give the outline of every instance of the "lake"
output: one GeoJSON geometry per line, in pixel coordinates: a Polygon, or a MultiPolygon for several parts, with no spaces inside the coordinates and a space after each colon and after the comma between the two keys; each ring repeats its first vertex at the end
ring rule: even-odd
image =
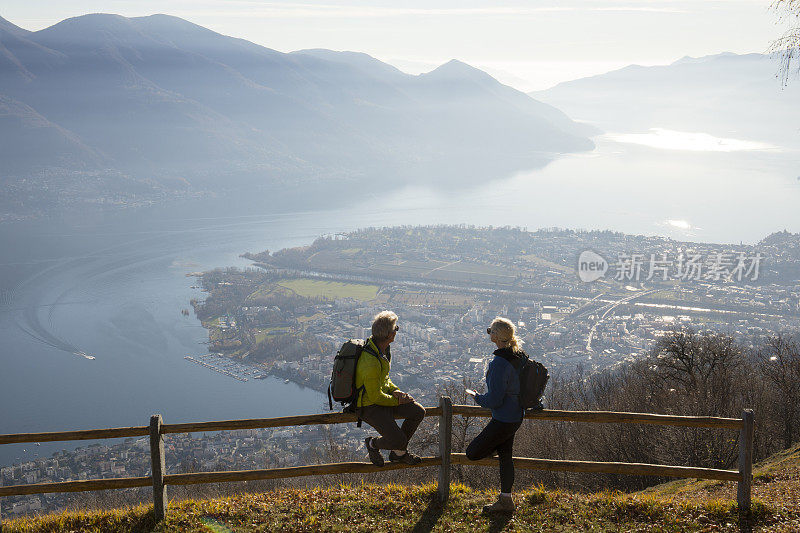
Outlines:
{"type": "MultiPolygon", "coordinates": [[[[204,297],[187,273],[213,268],[248,264],[238,254],[305,244],[322,234],[349,231],[360,227],[410,224],[449,224],[606,229],[700,241],[754,243],[775,230],[800,231],[800,185],[797,153],[787,150],[697,151],[664,149],[602,137],[593,153],[565,156],[542,169],[505,176],[487,176],[483,182],[457,185],[458,175],[417,185],[384,191],[364,187],[332,206],[310,193],[299,201],[273,196],[195,200],[109,214],[78,214],[63,220],[0,224],[0,339],[0,433],[52,431],[149,424],[150,414],[161,413],[167,423],[234,418],[265,417],[317,412],[327,409],[320,394],[273,378],[243,383],[186,361],[183,357],[205,354],[206,332],[195,317],[181,315],[191,298],[204,297]]],[[[82,443],[45,444],[0,446],[1,466],[82,443]]]]}

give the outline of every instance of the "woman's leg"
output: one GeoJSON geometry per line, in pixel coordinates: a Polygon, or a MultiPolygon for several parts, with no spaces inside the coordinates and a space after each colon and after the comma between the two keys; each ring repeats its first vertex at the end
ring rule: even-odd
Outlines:
{"type": "Polygon", "coordinates": [[[508,438],[497,446],[497,450],[499,458],[499,466],[501,493],[510,494],[513,486],[515,473],[513,462],[513,448],[514,436],[521,423],[520,421],[515,427],[508,438]]]}
{"type": "Polygon", "coordinates": [[[487,425],[481,432],[467,447],[466,454],[469,460],[478,460],[486,457],[490,455],[503,443],[511,437],[519,426],[519,423],[506,423],[491,419],[487,425]]]}
{"type": "Polygon", "coordinates": [[[495,420],[491,419],[485,428],[471,441],[466,450],[466,455],[469,460],[473,461],[482,459],[490,455],[495,449],[499,441],[497,437],[499,428],[495,420]]]}

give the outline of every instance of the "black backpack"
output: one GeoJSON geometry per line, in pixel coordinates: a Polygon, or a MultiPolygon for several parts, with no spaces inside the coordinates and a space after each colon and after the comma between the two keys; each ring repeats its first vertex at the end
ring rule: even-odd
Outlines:
{"type": "Polygon", "coordinates": [[[541,400],[549,378],[548,370],[540,363],[529,358],[524,352],[520,351],[518,359],[511,364],[518,370],[520,385],[519,405],[524,409],[537,408],[541,408],[541,400]]]}

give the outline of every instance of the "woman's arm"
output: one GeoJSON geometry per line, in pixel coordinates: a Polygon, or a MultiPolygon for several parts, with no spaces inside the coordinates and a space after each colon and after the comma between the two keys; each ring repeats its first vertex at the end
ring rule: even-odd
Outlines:
{"type": "Polygon", "coordinates": [[[502,405],[506,390],[502,365],[501,358],[496,357],[489,365],[486,379],[487,383],[487,393],[483,394],[479,394],[475,396],[475,400],[478,405],[488,408],[496,408],[502,405]]]}

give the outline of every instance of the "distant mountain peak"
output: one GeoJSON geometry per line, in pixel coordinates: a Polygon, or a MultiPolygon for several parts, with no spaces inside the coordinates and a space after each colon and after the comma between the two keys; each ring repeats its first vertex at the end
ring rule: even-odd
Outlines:
{"type": "Polygon", "coordinates": [[[65,19],[53,26],[57,26],[62,24],[66,25],[77,24],[95,24],[97,25],[111,23],[123,23],[129,21],[130,19],[121,15],[106,13],[90,13],[81,15],[65,19]]]}
{"type": "Polygon", "coordinates": [[[93,13],[69,18],[34,33],[41,35],[52,35],[73,34],[77,36],[85,36],[85,32],[92,32],[100,30],[108,30],[114,32],[122,30],[130,30],[133,26],[131,20],[120,15],[101,13],[93,13]]]}
{"type": "Polygon", "coordinates": [[[759,53],[739,54],[731,52],[720,52],[722,53],[708,55],[704,56],[694,57],[688,55],[672,63],[672,65],[691,64],[699,64],[722,59],[731,59],[748,58],[753,59],[766,57],[759,53]]]}
{"type": "Polygon", "coordinates": [[[439,71],[442,72],[468,72],[479,71],[479,70],[457,59],[452,59],[447,62],[441,65],[432,71],[433,72],[439,71]]]}
{"type": "Polygon", "coordinates": [[[133,17],[129,20],[144,27],[151,28],[158,28],[162,30],[167,30],[184,31],[188,30],[193,31],[199,31],[205,33],[217,33],[209,29],[182,18],[176,16],[165,14],[154,14],[146,16],[133,17]]]}
{"type": "Polygon", "coordinates": [[[172,15],[161,13],[157,13],[138,17],[131,17],[135,20],[147,20],[170,21],[184,25],[196,25],[190,22],[185,19],[172,15]]]}
{"type": "Polygon", "coordinates": [[[422,75],[427,77],[440,78],[444,77],[449,78],[462,78],[469,77],[478,78],[485,81],[491,80],[497,82],[494,78],[485,72],[468,64],[456,59],[453,59],[441,65],[435,69],[422,75]]]}

